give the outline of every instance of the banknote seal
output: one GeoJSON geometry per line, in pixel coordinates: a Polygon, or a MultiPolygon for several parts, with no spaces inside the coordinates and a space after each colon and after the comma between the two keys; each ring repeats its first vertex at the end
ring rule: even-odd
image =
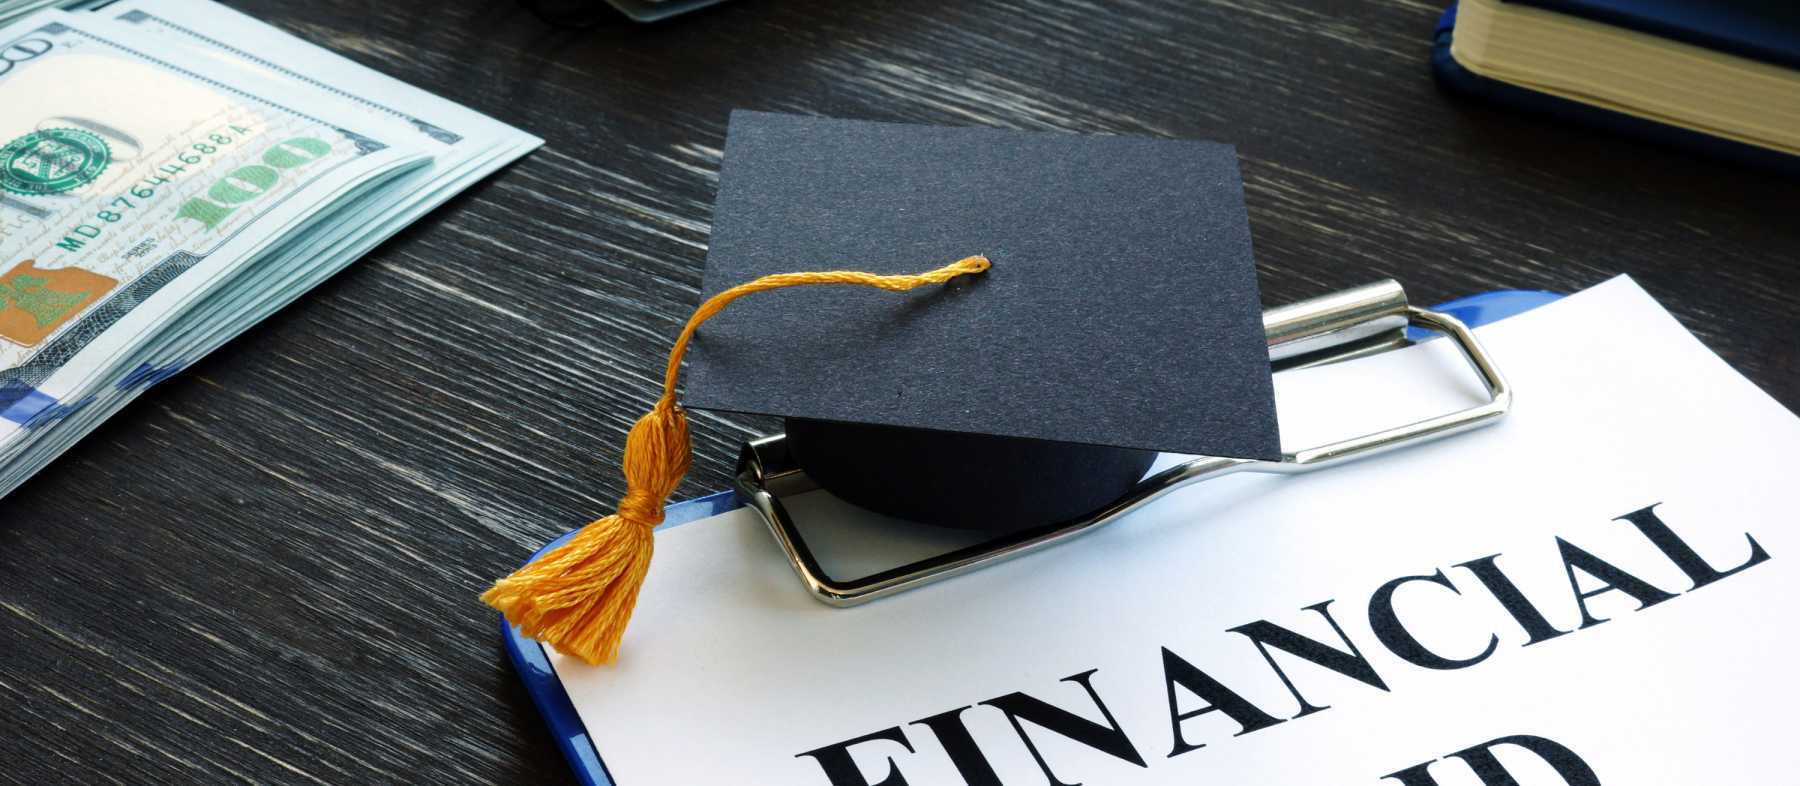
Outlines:
{"type": "Polygon", "coordinates": [[[97,179],[110,162],[110,148],[103,138],[87,130],[72,128],[51,128],[38,130],[13,140],[0,149],[0,189],[24,195],[55,195],[81,188],[97,179]]]}

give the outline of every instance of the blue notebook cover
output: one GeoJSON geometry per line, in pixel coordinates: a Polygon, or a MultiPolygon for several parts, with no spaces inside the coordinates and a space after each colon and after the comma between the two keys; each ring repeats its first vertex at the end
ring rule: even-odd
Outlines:
{"type": "MultiPolygon", "coordinates": [[[[618,786],[607,771],[599,753],[540,644],[525,638],[502,617],[498,622],[510,658],[582,786],[618,786]]],[[[1436,306],[1435,310],[1447,312],[1472,328],[1491,323],[1560,299],[1562,295],[1543,291],[1507,290],[1479,294],[1436,306]]],[[[725,491],[668,506],[665,519],[658,531],[721,514],[744,506],[733,492],[725,491]]],[[[545,545],[531,559],[567,542],[576,532],[570,532],[545,545]]],[[[1425,339],[1427,332],[1408,329],[1413,340],[1425,339]]]]}
{"type": "MultiPolygon", "coordinates": [[[[1451,53],[1457,8],[1451,5],[1436,26],[1431,62],[1439,82],[1466,96],[1515,109],[1540,114],[1795,177],[1800,177],[1800,158],[1773,150],[1658,122],[1477,75],[1462,66],[1451,53]]],[[[1697,3],[1672,0],[1637,2],[1633,0],[1532,0],[1529,5],[1571,14],[1571,6],[1635,8],[1640,13],[1631,26],[1647,33],[1658,25],[1671,26],[1678,17],[1671,12],[1653,16],[1644,10],[1669,11],[1677,6],[1692,7],[1697,3]]],[[[1712,47],[1749,57],[1747,41],[1785,43],[1787,56],[1800,60],[1800,31],[1790,30],[1783,39],[1772,26],[1769,37],[1737,40],[1738,52],[1721,46],[1712,47]]],[[[1701,27],[1687,28],[1692,36],[1717,36],[1738,18],[1720,14],[1701,27]]],[[[1601,21],[1602,14],[1585,12],[1579,15],[1601,21]]]]}

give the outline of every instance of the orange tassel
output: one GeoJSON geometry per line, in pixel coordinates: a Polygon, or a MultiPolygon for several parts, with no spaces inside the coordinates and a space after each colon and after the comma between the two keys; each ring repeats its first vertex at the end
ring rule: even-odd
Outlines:
{"type": "Polygon", "coordinates": [[[764,277],[722,292],[700,306],[684,328],[670,354],[662,398],[630,431],[622,463],[629,489],[617,512],[584,527],[574,538],[498,582],[480,597],[483,602],[497,609],[527,637],[550,644],[560,652],[593,665],[615,662],[622,637],[648,569],[654,547],[652,530],[664,520],[664,505],[690,468],[691,450],[686,415],[675,400],[680,363],[695,329],[738,297],[753,292],[799,285],[840,283],[872,286],[891,291],[902,291],[989,269],[989,260],[978,255],[921,275],[880,276],[848,271],[783,274],[764,277]]]}

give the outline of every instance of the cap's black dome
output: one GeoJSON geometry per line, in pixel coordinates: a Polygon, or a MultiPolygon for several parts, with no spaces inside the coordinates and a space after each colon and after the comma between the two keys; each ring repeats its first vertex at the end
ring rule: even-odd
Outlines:
{"type": "Polygon", "coordinates": [[[1069,520],[1095,510],[1122,496],[1146,473],[1157,455],[1155,451],[795,418],[786,419],[788,451],[803,470],[824,489],[847,502],[884,515],[928,525],[992,531],[1012,531],[1069,520]]]}

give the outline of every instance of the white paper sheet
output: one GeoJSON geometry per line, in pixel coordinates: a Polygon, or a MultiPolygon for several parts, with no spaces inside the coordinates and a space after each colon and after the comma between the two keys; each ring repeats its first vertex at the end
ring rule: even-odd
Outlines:
{"type": "MultiPolygon", "coordinates": [[[[832,609],[806,597],[755,514],[746,509],[665,531],[618,666],[595,668],[550,656],[619,786],[694,784],[990,786],[960,775],[933,729],[913,722],[956,710],[1001,784],[1023,786],[1050,782],[1004,712],[982,702],[1019,692],[1089,720],[1100,734],[1113,727],[1073,676],[1084,672],[1143,767],[1027,721],[1019,725],[1063,784],[1319,784],[1475,786],[1484,782],[1456,752],[1516,734],[1564,745],[1604,784],[1787,784],[1800,772],[1800,746],[1791,744],[1800,687],[1793,661],[1800,638],[1800,421],[1705,349],[1632,282],[1624,278],[1477,331],[1518,391],[1514,413],[1497,427],[1299,477],[1239,475],[1195,485],[1125,520],[1059,548],[852,609],[832,609]],[[1249,732],[1221,710],[1179,724],[1190,750],[1175,755],[1163,647],[1282,723],[1249,732]],[[1307,714],[1248,636],[1228,630],[1263,620],[1348,653],[1324,616],[1305,608],[1332,599],[1328,612],[1387,690],[1272,648],[1273,660],[1318,712],[1307,714]],[[1370,599],[1390,579],[1442,572],[1455,589],[1415,580],[1393,593],[1399,622],[1444,659],[1475,659],[1496,636],[1493,655],[1464,669],[1429,669],[1402,659],[1374,633],[1370,599]],[[1558,537],[1674,597],[1645,608],[1619,590],[1586,599],[1591,615],[1609,620],[1584,629],[1558,537]],[[1731,569],[1751,558],[1750,534],[1772,558],[1700,588],[1623,515],[1660,503],[1654,513],[1713,568],[1731,569]],[[1464,563],[1499,554],[1495,563],[1560,635],[1537,643],[1464,563]],[[847,748],[857,771],[832,778],[811,751],[897,727],[906,742],[879,739],[847,748]]],[[[1277,378],[1284,440],[1291,448],[1468,406],[1480,390],[1447,341],[1277,378]]],[[[1521,746],[1495,745],[1491,755],[1522,786],[1584,784],[1521,746]]],[[[1175,689],[1180,714],[1208,706],[1185,688],[1175,689]]],[[[1601,582],[1577,570],[1583,593],[1601,582]]]]}

